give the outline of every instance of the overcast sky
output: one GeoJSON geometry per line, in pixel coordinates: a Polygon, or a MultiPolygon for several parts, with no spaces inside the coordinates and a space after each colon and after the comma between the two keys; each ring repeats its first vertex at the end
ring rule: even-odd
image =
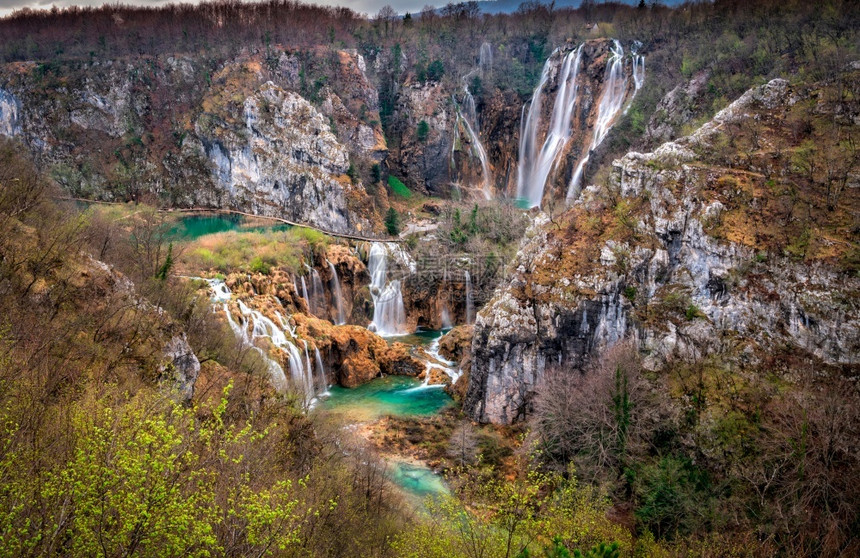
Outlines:
{"type": "MultiPolygon", "coordinates": [[[[376,14],[380,8],[386,5],[390,5],[401,14],[408,11],[419,12],[423,6],[428,4],[439,5],[447,3],[447,1],[433,0],[317,0],[305,2],[326,5],[337,5],[346,6],[360,13],[376,14]]],[[[75,5],[99,6],[106,3],[106,0],[0,0],[0,17],[7,15],[17,9],[25,7],[49,9],[53,6],[61,7],[75,5]]],[[[152,6],[164,5],[171,2],[171,0],[120,0],[121,3],[152,6]]],[[[173,0],[175,4],[179,0],[173,0]]]]}

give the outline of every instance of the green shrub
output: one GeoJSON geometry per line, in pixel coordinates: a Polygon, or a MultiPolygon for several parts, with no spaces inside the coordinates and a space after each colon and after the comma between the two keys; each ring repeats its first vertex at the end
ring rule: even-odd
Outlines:
{"type": "Polygon", "coordinates": [[[271,270],[271,266],[266,262],[259,256],[256,256],[251,262],[249,268],[251,272],[256,273],[260,273],[268,275],[271,270]]]}
{"type": "Polygon", "coordinates": [[[392,175],[389,175],[388,180],[388,184],[391,189],[395,194],[404,198],[411,198],[412,192],[407,188],[405,184],[396,177],[392,175]]]}
{"type": "Polygon", "coordinates": [[[386,214],[385,221],[386,230],[390,235],[395,236],[400,233],[400,218],[398,213],[393,207],[389,207],[389,208],[386,214]]]}

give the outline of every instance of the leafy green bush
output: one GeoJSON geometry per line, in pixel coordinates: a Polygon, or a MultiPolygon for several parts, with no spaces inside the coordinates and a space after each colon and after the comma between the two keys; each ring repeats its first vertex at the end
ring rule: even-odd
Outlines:
{"type": "Polygon", "coordinates": [[[251,272],[256,273],[261,273],[267,275],[271,272],[271,266],[266,262],[259,256],[255,256],[250,263],[249,268],[251,272]]]}
{"type": "Polygon", "coordinates": [[[390,235],[395,236],[400,233],[400,218],[398,213],[393,207],[389,207],[389,208],[386,214],[385,221],[386,230],[390,235]]]}
{"type": "Polygon", "coordinates": [[[389,186],[395,194],[404,198],[411,198],[412,192],[407,188],[405,184],[396,177],[392,175],[389,175],[388,180],[388,184],[389,186]]]}

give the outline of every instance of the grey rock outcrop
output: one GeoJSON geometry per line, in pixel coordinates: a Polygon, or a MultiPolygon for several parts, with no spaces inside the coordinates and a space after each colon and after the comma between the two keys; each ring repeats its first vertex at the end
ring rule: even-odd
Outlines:
{"type": "Polygon", "coordinates": [[[10,136],[14,136],[20,133],[21,128],[20,121],[20,104],[17,98],[12,94],[0,88],[0,135],[10,136]]]}
{"type": "Polygon", "coordinates": [[[565,269],[577,256],[562,234],[554,234],[544,219],[536,221],[518,253],[511,278],[478,315],[472,350],[472,370],[464,408],[476,421],[512,423],[528,415],[532,394],[547,368],[554,365],[576,374],[590,358],[597,358],[602,350],[628,337],[636,341],[644,356],[645,366],[656,370],[674,360],[690,361],[717,354],[733,359],[741,366],[752,365],[774,350],[791,347],[833,366],[851,366],[860,363],[860,300],[860,278],[843,273],[825,261],[800,261],[775,253],[763,259],[750,247],[707,234],[707,225],[720,217],[725,208],[706,188],[715,183],[717,171],[700,163],[697,154],[708,150],[716,135],[755,112],[793,105],[797,96],[784,80],[776,80],[748,92],[689,137],[665,144],[650,154],[631,153],[613,163],[609,185],[587,187],[573,210],[591,211],[611,196],[627,203],[642,202],[641,212],[623,218],[633,234],[602,240],[596,251],[599,257],[570,273],[565,269]]]}
{"type": "MultiPolygon", "coordinates": [[[[258,214],[279,216],[300,222],[307,222],[332,231],[345,232],[351,230],[351,218],[346,203],[346,192],[353,186],[346,174],[349,167],[349,153],[337,140],[324,116],[299,95],[285,90],[268,81],[243,102],[243,128],[229,124],[226,119],[207,115],[205,122],[199,119],[195,130],[202,149],[212,164],[213,179],[228,203],[258,214]]],[[[225,203],[224,199],[212,199],[212,204],[225,203]]]]}
{"type": "Polygon", "coordinates": [[[199,360],[188,343],[185,334],[173,336],[165,347],[163,351],[165,362],[160,369],[162,381],[171,382],[182,400],[187,403],[191,401],[195,384],[200,371],[200,364],[199,360]]]}

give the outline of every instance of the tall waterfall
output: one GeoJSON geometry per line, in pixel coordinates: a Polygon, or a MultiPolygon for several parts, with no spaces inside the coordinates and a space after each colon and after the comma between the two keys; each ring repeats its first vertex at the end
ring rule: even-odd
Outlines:
{"type": "MultiPolygon", "coordinates": [[[[577,165],[570,182],[566,199],[571,200],[577,197],[581,189],[582,174],[591,154],[604,140],[626,100],[628,91],[628,81],[624,69],[625,56],[621,43],[615,40],[607,66],[604,84],[604,91],[600,101],[592,135],[592,141],[587,153],[583,156],[577,165]]],[[[632,71],[634,79],[634,95],[644,81],[644,58],[635,54],[632,59],[632,71]],[[639,73],[641,68],[641,78],[639,73]]]]}
{"type": "Polygon", "coordinates": [[[302,296],[305,300],[308,307],[309,312],[313,313],[312,302],[308,295],[306,280],[304,275],[302,275],[301,278],[302,292],[302,296]]]}
{"type": "Polygon", "coordinates": [[[323,286],[320,275],[316,269],[312,268],[311,274],[312,278],[312,296],[314,300],[314,314],[318,316],[326,316],[325,295],[323,286]],[[321,300],[323,304],[319,304],[321,300]]]}
{"type": "Polygon", "coordinates": [[[472,286],[470,272],[465,270],[466,305],[466,316],[467,324],[474,324],[475,315],[472,286]]]}
{"type": "Polygon", "coordinates": [[[482,43],[479,59],[479,66],[462,77],[464,99],[462,107],[453,100],[460,120],[463,124],[470,141],[473,156],[477,157],[480,163],[482,172],[482,193],[487,200],[492,199],[492,178],[487,155],[479,136],[479,126],[474,98],[469,89],[469,79],[478,72],[483,72],[485,65],[492,66],[492,52],[489,43],[482,43]]]}
{"type": "Polygon", "coordinates": [[[583,50],[581,46],[565,55],[558,79],[559,85],[546,137],[539,152],[537,134],[540,121],[543,90],[549,78],[553,63],[551,55],[544,66],[540,81],[535,91],[527,116],[522,124],[520,140],[517,197],[526,200],[531,207],[540,206],[547,180],[571,134],[571,116],[577,99],[578,87],[577,81],[583,50]]]}
{"type": "Polygon", "coordinates": [[[343,307],[343,297],[341,287],[335,266],[329,260],[328,264],[332,275],[331,282],[332,293],[337,311],[337,325],[343,325],[346,321],[345,311],[343,307]]]}
{"type": "Polygon", "coordinates": [[[493,59],[492,48],[489,42],[483,42],[480,48],[479,55],[479,68],[482,73],[491,71],[492,69],[493,59]]]}
{"type": "Polygon", "coordinates": [[[388,250],[384,243],[373,242],[371,247],[368,259],[368,268],[371,278],[370,292],[374,302],[374,316],[369,328],[381,335],[396,335],[409,333],[406,327],[406,314],[399,280],[386,281],[386,274],[388,250]]]}
{"type": "Polygon", "coordinates": [[[305,359],[295,344],[288,339],[287,334],[295,340],[295,332],[290,330],[284,317],[277,312],[276,316],[281,323],[280,326],[259,311],[250,308],[241,300],[237,302],[241,317],[241,324],[234,319],[227,302],[232,294],[222,281],[208,280],[214,293],[213,301],[223,302],[222,308],[230,326],[243,345],[256,351],[267,364],[272,384],[279,391],[285,391],[287,387],[287,379],[283,367],[263,349],[254,344],[254,339],[267,338],[272,345],[282,350],[287,355],[287,362],[290,369],[290,383],[303,394],[305,406],[311,406],[316,395],[326,390],[318,390],[318,385],[325,385],[326,380],[324,371],[320,365],[315,373],[322,376],[322,381],[314,381],[314,371],[311,366],[307,351],[307,341],[303,340],[305,345],[305,359]]]}
{"type": "Polygon", "coordinates": [[[320,394],[326,394],[328,391],[328,383],[326,374],[323,362],[318,348],[315,346],[315,362],[316,366],[317,376],[320,380],[320,383],[317,389],[318,389],[320,394]]]}

